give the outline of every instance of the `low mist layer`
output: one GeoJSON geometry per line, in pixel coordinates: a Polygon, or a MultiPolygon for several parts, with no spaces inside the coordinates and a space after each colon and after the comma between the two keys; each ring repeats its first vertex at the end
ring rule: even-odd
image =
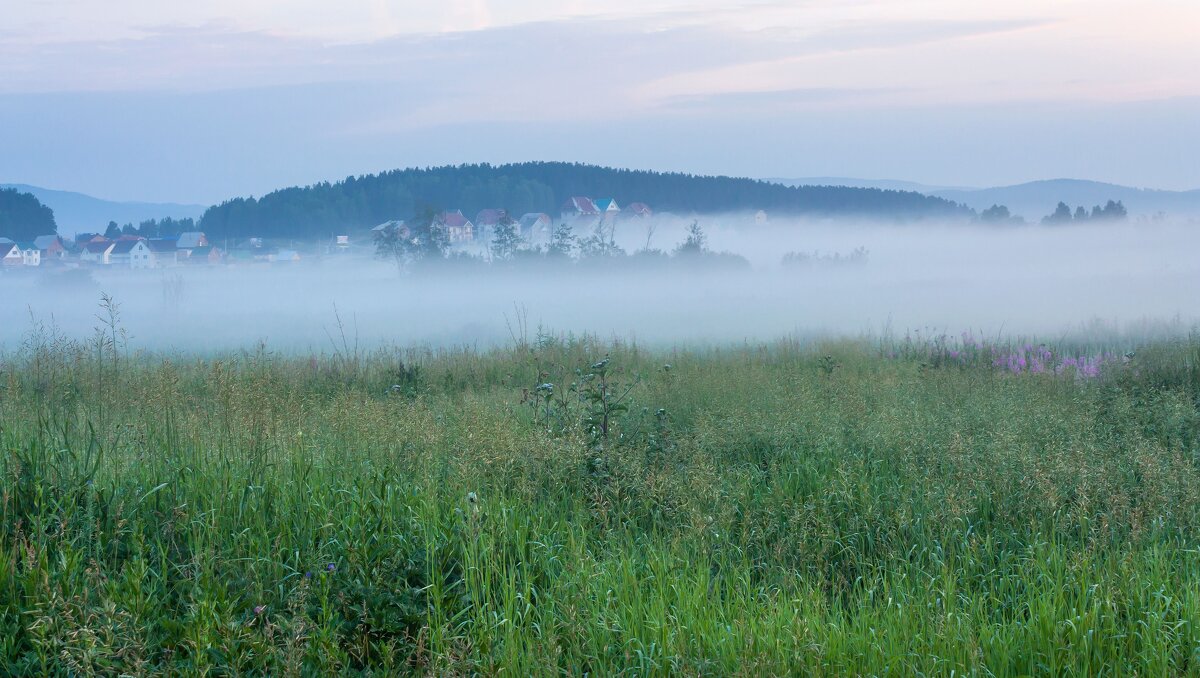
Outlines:
{"type": "MultiPolygon", "coordinates": [[[[665,257],[645,257],[643,264],[487,267],[448,265],[440,270],[400,273],[393,264],[363,256],[302,261],[288,266],[256,267],[176,268],[153,271],[95,269],[88,278],[46,271],[0,275],[0,291],[9,302],[0,329],[0,348],[14,350],[33,321],[52,322],[69,337],[85,337],[97,326],[102,291],[118,304],[121,324],[135,348],[198,351],[244,348],[262,340],[274,349],[318,352],[388,344],[489,345],[535,334],[540,326],[551,332],[615,335],[652,343],[720,343],[779,337],[911,330],[1019,334],[1061,333],[1098,321],[1122,327],[1147,321],[1173,321],[1186,326],[1200,318],[1200,236],[1190,224],[1095,224],[1061,228],[775,222],[750,228],[713,216],[700,221],[712,250],[738,253],[750,263],[744,267],[662,266],[665,257]]],[[[629,253],[643,248],[670,250],[682,240],[684,222],[619,229],[615,240],[629,253]]]]}

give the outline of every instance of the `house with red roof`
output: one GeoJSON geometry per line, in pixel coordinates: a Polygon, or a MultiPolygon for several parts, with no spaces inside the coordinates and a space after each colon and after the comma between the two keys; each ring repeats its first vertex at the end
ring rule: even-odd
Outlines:
{"type": "Polygon", "coordinates": [[[66,248],[61,238],[57,235],[46,235],[38,236],[34,239],[33,243],[41,253],[42,259],[60,259],[65,257],[66,253],[66,248]]]}
{"type": "Polygon", "coordinates": [[[464,216],[460,210],[454,210],[441,213],[439,217],[438,221],[446,230],[450,244],[455,244],[469,242],[474,239],[474,224],[464,216]]]}
{"type": "Polygon", "coordinates": [[[505,223],[510,223],[510,218],[506,209],[500,208],[487,208],[478,213],[474,222],[475,239],[485,241],[490,240],[497,227],[505,223]]]}
{"type": "Polygon", "coordinates": [[[600,216],[600,211],[594,202],[590,198],[581,196],[576,196],[568,199],[561,208],[561,215],[564,220],[571,220],[587,218],[595,218],[600,216]]]}
{"type": "Polygon", "coordinates": [[[642,202],[634,202],[627,205],[622,211],[622,216],[629,217],[646,218],[652,216],[653,212],[649,206],[642,202]]]}

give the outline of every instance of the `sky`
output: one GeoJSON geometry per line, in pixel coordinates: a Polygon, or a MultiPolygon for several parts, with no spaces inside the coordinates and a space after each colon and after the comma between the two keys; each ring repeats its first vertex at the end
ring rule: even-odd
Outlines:
{"type": "Polygon", "coordinates": [[[831,176],[907,180],[942,186],[993,186],[1047,178],[1072,177],[1167,189],[1200,189],[1200,39],[1200,4],[1191,0],[819,0],[726,2],[653,0],[460,0],[429,2],[382,0],[199,0],[171,4],[156,0],[30,0],[7,3],[0,32],[0,181],[84,192],[111,199],[208,203],[283,187],[400,167],[472,162],[567,160],[626,167],[763,177],[831,176]]]}

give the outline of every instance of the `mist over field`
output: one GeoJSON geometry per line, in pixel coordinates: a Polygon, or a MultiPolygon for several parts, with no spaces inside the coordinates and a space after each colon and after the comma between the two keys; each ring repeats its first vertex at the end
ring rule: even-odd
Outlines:
{"type": "MultiPolygon", "coordinates": [[[[1200,236],[1193,224],[1092,223],[1066,227],[790,221],[751,225],[731,216],[700,217],[711,249],[742,254],[750,266],[736,269],[670,265],[665,261],[548,267],[537,262],[500,267],[450,265],[401,275],[393,264],[374,259],[365,243],[354,256],[313,258],[290,266],[180,267],[155,271],[98,269],[86,280],[67,283],[55,273],[0,276],[0,292],[9,302],[0,331],[0,348],[15,350],[34,319],[55,324],[68,337],[83,338],[96,327],[101,292],[113,296],[133,348],[198,351],[242,349],[261,341],[274,350],[320,352],[385,345],[490,346],[538,331],[615,336],[656,344],[707,344],[778,338],[908,331],[1056,336],[1100,322],[1115,330],[1174,320],[1185,327],[1200,318],[1200,236]],[[816,254],[805,264],[787,267],[780,263],[786,252],[816,254]],[[844,261],[857,247],[867,250],[865,261],[844,261]]],[[[615,241],[630,253],[648,247],[670,252],[683,238],[684,219],[618,226],[615,241]]]]}

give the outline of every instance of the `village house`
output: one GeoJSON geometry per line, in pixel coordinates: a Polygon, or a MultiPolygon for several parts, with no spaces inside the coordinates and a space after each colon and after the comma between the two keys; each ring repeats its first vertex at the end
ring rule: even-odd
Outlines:
{"type": "Polygon", "coordinates": [[[209,245],[192,247],[182,262],[192,265],[216,265],[221,263],[223,259],[223,253],[219,248],[209,245]]]}
{"type": "Polygon", "coordinates": [[[543,244],[549,242],[553,231],[553,222],[549,215],[544,213],[526,213],[519,221],[519,232],[522,238],[531,244],[543,244]]]}
{"type": "Polygon", "coordinates": [[[102,235],[93,233],[78,233],[75,237],[73,251],[73,256],[80,256],[88,245],[92,243],[107,243],[112,241],[102,235]]]}
{"type": "Polygon", "coordinates": [[[653,212],[649,206],[642,202],[633,202],[626,206],[622,211],[622,217],[641,218],[647,218],[653,216],[653,212]]]}
{"type": "Polygon", "coordinates": [[[0,242],[0,254],[4,254],[0,259],[0,263],[4,266],[19,266],[23,264],[23,255],[21,250],[15,242],[3,238],[0,242]]]}
{"type": "Polygon", "coordinates": [[[174,240],[168,239],[152,239],[143,242],[149,254],[149,264],[148,268],[160,268],[173,266],[177,264],[179,260],[179,253],[174,240]]]}
{"type": "Polygon", "coordinates": [[[381,234],[385,232],[389,229],[395,229],[399,237],[407,239],[412,235],[404,220],[389,220],[376,226],[371,229],[374,234],[381,234]]]}
{"type": "Polygon", "coordinates": [[[67,253],[66,248],[61,238],[56,235],[43,235],[35,238],[33,244],[41,253],[42,259],[64,259],[67,253]]]}
{"type": "Polygon", "coordinates": [[[474,225],[462,214],[461,210],[446,211],[439,216],[438,221],[446,230],[448,239],[451,244],[455,244],[469,242],[474,239],[474,225]]]}
{"type": "Polygon", "coordinates": [[[500,208],[489,208],[480,211],[477,216],[474,222],[474,234],[477,239],[486,240],[491,240],[496,228],[509,219],[507,210],[500,208]]]}
{"type": "Polygon", "coordinates": [[[194,231],[192,232],[184,232],[180,233],[176,242],[177,249],[184,250],[189,252],[195,248],[208,246],[210,244],[204,232],[194,231]]]}
{"type": "Polygon", "coordinates": [[[589,198],[580,196],[576,196],[568,199],[563,205],[560,211],[561,217],[565,220],[583,220],[596,218],[600,218],[600,212],[595,203],[589,198]]]}
{"type": "Polygon", "coordinates": [[[41,251],[32,243],[18,243],[21,253],[23,266],[32,266],[36,267],[41,265],[41,251]]]}
{"type": "Polygon", "coordinates": [[[620,208],[615,199],[611,198],[600,198],[593,201],[601,217],[602,221],[610,223],[620,214],[620,208]]]}
{"type": "Polygon", "coordinates": [[[229,263],[269,262],[271,257],[277,252],[278,249],[267,245],[262,237],[251,237],[239,243],[224,255],[229,263]]]}
{"type": "Polygon", "coordinates": [[[81,263],[85,263],[101,265],[109,265],[111,262],[111,255],[116,243],[111,241],[102,240],[100,241],[90,241],[85,243],[81,251],[79,256],[81,263]]]}
{"type": "Polygon", "coordinates": [[[118,239],[112,246],[108,258],[108,264],[112,266],[136,268],[149,268],[149,248],[144,245],[144,239],[118,239]]]}

